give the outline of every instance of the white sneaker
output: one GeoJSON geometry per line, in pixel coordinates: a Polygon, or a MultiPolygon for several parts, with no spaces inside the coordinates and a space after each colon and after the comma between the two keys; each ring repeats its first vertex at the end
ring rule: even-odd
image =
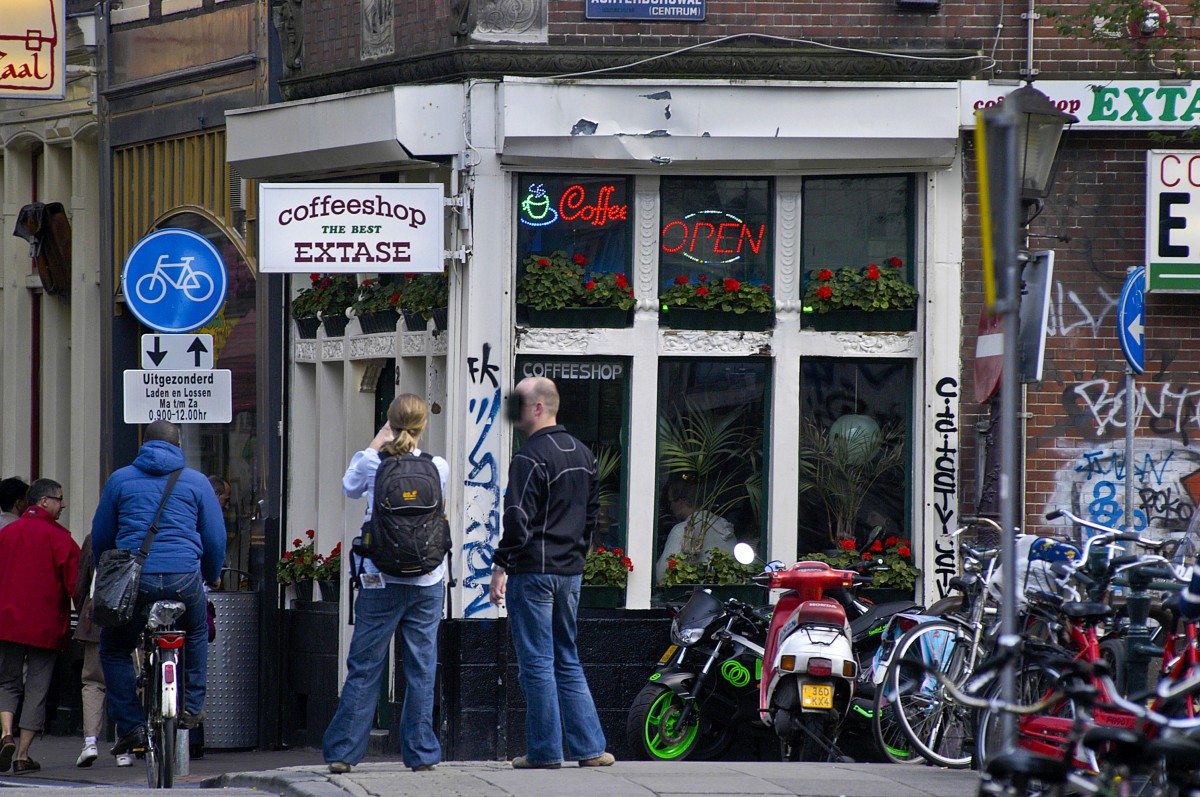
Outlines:
{"type": "Polygon", "coordinates": [[[132,766],[134,760],[132,755],[128,754],[122,754],[115,756],[117,767],[127,767],[132,766]]]}
{"type": "Polygon", "coordinates": [[[98,757],[98,749],[96,743],[85,743],[85,744],[76,762],[76,766],[82,768],[89,767],[95,762],[98,757]]]}

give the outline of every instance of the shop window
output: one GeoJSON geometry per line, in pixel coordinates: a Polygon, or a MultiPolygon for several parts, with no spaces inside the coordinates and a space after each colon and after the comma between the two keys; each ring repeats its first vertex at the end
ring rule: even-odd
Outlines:
{"type": "Polygon", "coordinates": [[[806,275],[818,270],[881,264],[894,257],[903,261],[908,281],[913,279],[916,180],[913,175],[876,176],[811,177],[804,180],[802,208],[802,265],[806,275]]]}
{"type": "Polygon", "coordinates": [[[654,584],[675,583],[679,580],[667,573],[685,563],[705,563],[711,549],[718,548],[730,553],[737,542],[745,541],[762,553],[766,510],[764,490],[767,452],[769,362],[762,359],[687,359],[661,361],[659,371],[657,477],[658,511],[654,584]]]}
{"type": "Polygon", "coordinates": [[[546,357],[521,355],[516,360],[517,380],[529,377],[545,377],[554,381],[560,396],[558,422],[590,448],[597,458],[601,507],[596,531],[591,544],[608,548],[625,547],[626,477],[630,452],[626,431],[629,401],[629,360],[624,358],[584,357],[546,357]]]}
{"type": "Polygon", "coordinates": [[[730,278],[755,284],[773,284],[773,185],[770,179],[663,177],[660,182],[661,229],[660,238],[660,285],[666,289],[682,276],[691,282],[730,278]]]}
{"type": "Polygon", "coordinates": [[[799,554],[819,553],[836,547],[842,539],[854,539],[860,545],[880,526],[885,534],[911,539],[908,477],[911,446],[910,420],[911,416],[912,365],[909,361],[813,360],[801,363],[799,419],[800,435],[799,500],[799,554]]]}
{"type": "Polygon", "coordinates": [[[524,261],[531,256],[563,251],[570,257],[582,254],[588,271],[599,273],[627,272],[631,262],[632,213],[630,207],[630,178],[621,177],[520,174],[518,178],[516,197],[518,279],[523,271],[524,261]]]}

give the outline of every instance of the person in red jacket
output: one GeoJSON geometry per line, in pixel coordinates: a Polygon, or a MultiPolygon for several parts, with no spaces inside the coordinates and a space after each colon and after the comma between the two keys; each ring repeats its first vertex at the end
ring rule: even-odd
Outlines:
{"type": "Polygon", "coordinates": [[[62,486],[51,479],[37,479],[28,491],[28,507],[19,519],[0,529],[0,774],[12,767],[14,774],[38,771],[41,766],[28,755],[35,735],[44,730],[46,699],[57,655],[68,643],[71,602],[75,590],[80,550],[69,531],[57,522],[65,504],[62,486]],[[19,723],[19,745],[12,735],[17,704],[23,693],[24,700],[19,723]]]}

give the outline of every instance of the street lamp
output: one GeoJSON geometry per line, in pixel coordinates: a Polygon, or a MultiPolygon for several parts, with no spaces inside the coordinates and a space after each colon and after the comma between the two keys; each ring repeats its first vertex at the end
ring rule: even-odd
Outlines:
{"type": "MultiPolygon", "coordinates": [[[[999,501],[1001,532],[1001,559],[1011,576],[1001,581],[1001,648],[1019,644],[1016,623],[1016,555],[1015,534],[1021,502],[1017,489],[1020,483],[1019,434],[1017,419],[1019,356],[1020,251],[1024,242],[1021,230],[1031,221],[1018,222],[1019,205],[1039,207],[1049,192],[1065,127],[1078,119],[1060,110],[1043,94],[1028,84],[981,113],[977,124],[983,125],[985,173],[979,176],[990,184],[986,202],[990,209],[991,242],[985,241],[985,247],[994,246],[993,258],[1001,278],[995,310],[1002,316],[1003,344],[999,423],[1000,449],[999,501]]],[[[1016,702],[1015,662],[1009,661],[1001,672],[1001,697],[1006,703],[1016,702]]],[[[1015,726],[1011,713],[1001,713],[1001,736],[1010,750],[1015,726]]]]}

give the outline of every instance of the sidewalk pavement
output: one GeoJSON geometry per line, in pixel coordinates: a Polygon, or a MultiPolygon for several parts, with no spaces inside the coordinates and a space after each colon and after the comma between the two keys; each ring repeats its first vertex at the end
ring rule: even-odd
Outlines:
{"type": "MultiPolygon", "coordinates": [[[[581,769],[571,763],[558,770],[513,770],[507,762],[481,761],[443,762],[434,772],[412,773],[397,759],[373,755],[346,775],[329,774],[319,751],[308,749],[252,751],[208,750],[203,758],[190,761],[190,775],[176,779],[177,787],[225,788],[221,797],[248,797],[252,791],[289,797],[439,797],[443,795],[469,795],[473,797],[564,797],[649,797],[656,795],[714,797],[721,795],[804,795],[808,797],[974,797],[978,778],[972,771],[955,771],[916,765],[749,762],[618,762],[612,767],[581,769]]],[[[117,768],[112,757],[104,754],[89,769],[74,766],[83,741],[73,737],[44,736],[35,741],[31,756],[43,765],[36,775],[0,774],[0,795],[20,797],[25,787],[70,786],[109,786],[105,796],[123,797],[122,792],[145,785],[145,768],[141,760],[126,768],[117,768]]]]}

